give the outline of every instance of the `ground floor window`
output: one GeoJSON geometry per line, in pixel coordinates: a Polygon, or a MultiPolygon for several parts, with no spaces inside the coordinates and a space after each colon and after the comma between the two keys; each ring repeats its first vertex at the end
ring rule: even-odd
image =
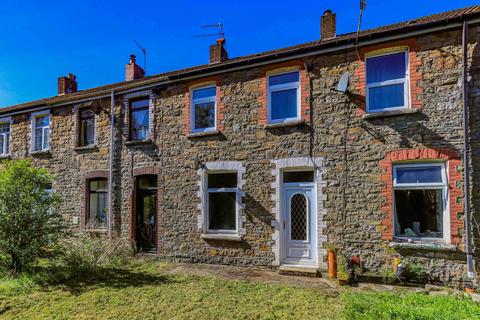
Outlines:
{"type": "Polygon", "coordinates": [[[108,209],[108,195],[107,178],[96,178],[88,180],[88,203],[87,222],[87,226],[91,228],[105,227],[108,209]]]}
{"type": "Polygon", "coordinates": [[[393,169],[394,204],[395,236],[409,238],[443,238],[445,229],[444,222],[445,213],[447,205],[447,181],[444,163],[424,163],[422,164],[409,164],[395,165],[393,169]]]}
{"type": "Polygon", "coordinates": [[[219,173],[208,173],[207,178],[208,189],[207,190],[207,209],[208,217],[207,221],[208,225],[208,231],[219,232],[236,232],[237,228],[237,201],[238,189],[237,172],[223,172],[219,173]]]}

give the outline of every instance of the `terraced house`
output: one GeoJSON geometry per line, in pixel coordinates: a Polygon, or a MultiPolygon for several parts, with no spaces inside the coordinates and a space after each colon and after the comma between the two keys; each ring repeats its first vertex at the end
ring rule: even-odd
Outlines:
{"type": "Polygon", "coordinates": [[[77,90],[76,78],[73,74],[58,79],[58,96],[25,103],[0,109],[0,153],[3,158],[29,158],[36,165],[48,168],[56,176],[52,188],[62,196],[61,212],[72,227],[90,233],[133,239],[139,249],[169,259],[192,262],[321,270],[327,268],[326,245],[330,243],[349,256],[358,255],[367,271],[378,272],[390,264],[391,247],[425,265],[432,280],[454,284],[474,275],[467,254],[479,244],[478,230],[474,224],[471,232],[466,232],[471,219],[480,218],[480,131],[477,124],[480,119],[480,7],[475,6],[356,33],[336,35],[336,15],[327,10],[321,18],[321,39],[292,47],[229,59],[222,38],[210,47],[210,61],[206,65],[146,77],[132,55],[126,67],[126,81],[86,90],[77,90]]]}

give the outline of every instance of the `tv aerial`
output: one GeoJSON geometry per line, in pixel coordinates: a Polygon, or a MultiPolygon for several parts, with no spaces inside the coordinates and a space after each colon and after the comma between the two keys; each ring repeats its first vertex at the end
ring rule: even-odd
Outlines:
{"type": "Polygon", "coordinates": [[[136,40],[134,40],[134,41],[137,46],[142,52],[144,59],[143,69],[146,75],[147,71],[146,67],[147,63],[147,53],[146,48],[145,48],[136,40]]]}
{"type": "Polygon", "coordinates": [[[219,23],[213,24],[203,25],[199,27],[206,29],[213,29],[215,28],[217,32],[216,33],[212,33],[197,35],[193,36],[196,38],[205,37],[212,37],[214,36],[223,39],[225,38],[224,26],[221,22],[217,22],[219,23]]]}

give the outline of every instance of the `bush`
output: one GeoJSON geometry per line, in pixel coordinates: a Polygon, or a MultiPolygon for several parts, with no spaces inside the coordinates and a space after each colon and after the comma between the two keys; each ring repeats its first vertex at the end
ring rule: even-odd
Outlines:
{"type": "Polygon", "coordinates": [[[61,263],[68,268],[89,270],[104,267],[119,267],[127,265],[132,259],[134,255],[134,247],[131,241],[124,239],[118,239],[110,240],[103,238],[93,237],[88,234],[77,234],[63,240],[63,254],[59,256],[61,263]]]}
{"type": "Polygon", "coordinates": [[[64,230],[61,217],[55,209],[60,200],[56,193],[47,194],[46,189],[52,183],[52,179],[45,168],[34,168],[28,160],[4,161],[0,173],[0,262],[9,270],[12,275],[29,267],[39,259],[50,253],[49,248],[56,244],[64,230]]]}

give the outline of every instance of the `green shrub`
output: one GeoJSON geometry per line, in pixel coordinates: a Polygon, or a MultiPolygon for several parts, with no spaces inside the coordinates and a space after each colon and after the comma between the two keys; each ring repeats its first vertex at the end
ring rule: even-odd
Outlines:
{"type": "Polygon", "coordinates": [[[61,217],[55,209],[60,200],[56,193],[46,194],[47,186],[51,185],[52,179],[45,168],[34,168],[28,160],[4,161],[0,172],[0,263],[9,270],[12,275],[32,266],[39,258],[47,256],[51,253],[49,249],[62,237],[64,228],[61,217]]]}
{"type": "Polygon", "coordinates": [[[88,234],[77,234],[63,240],[63,253],[60,257],[60,261],[64,266],[75,269],[93,269],[103,267],[119,267],[128,264],[132,259],[134,255],[134,247],[131,241],[124,239],[117,239],[111,240],[104,238],[94,237],[88,234]]]}

